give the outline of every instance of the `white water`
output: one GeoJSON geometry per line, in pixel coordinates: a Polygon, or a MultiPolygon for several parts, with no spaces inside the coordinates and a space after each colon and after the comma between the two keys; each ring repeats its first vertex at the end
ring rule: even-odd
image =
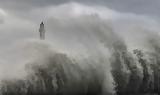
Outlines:
{"type": "MultiPolygon", "coordinates": [[[[154,20],[150,18],[145,16],[128,13],[122,13],[109,9],[105,7],[93,6],[88,6],[75,3],[68,3],[63,5],[50,7],[51,8],[42,9],[46,15],[45,25],[47,30],[46,39],[45,41],[36,40],[32,39],[26,39],[23,41],[17,41],[12,43],[14,44],[0,52],[2,52],[0,56],[1,60],[0,73],[0,78],[2,81],[6,80],[10,80],[16,83],[17,80],[27,80],[30,82],[23,84],[31,85],[35,86],[35,92],[41,89],[45,90],[46,87],[43,85],[43,81],[38,85],[42,85],[45,87],[37,88],[38,82],[37,84],[36,78],[40,78],[40,76],[36,76],[37,68],[43,70],[52,77],[52,81],[54,89],[57,90],[59,85],[54,81],[57,81],[56,76],[57,72],[60,77],[67,77],[67,81],[64,88],[65,89],[63,93],[76,94],[82,92],[85,94],[88,90],[87,89],[90,85],[91,80],[91,84],[100,85],[102,91],[98,90],[96,95],[110,93],[115,93],[114,88],[113,82],[114,82],[111,72],[113,68],[111,65],[115,63],[124,65],[123,69],[129,76],[130,72],[125,65],[124,59],[128,56],[133,58],[130,63],[136,64],[139,69],[139,76],[143,77],[142,71],[142,67],[138,64],[138,60],[133,53],[133,49],[139,49],[145,52],[153,53],[158,56],[160,52],[155,48],[159,48],[159,35],[158,33],[159,29],[158,27],[159,23],[154,20]],[[122,56],[125,51],[126,55],[125,58],[122,57],[120,62],[116,62],[116,58],[114,54],[119,54],[122,56]],[[70,92],[70,90],[74,88],[75,84],[75,89],[70,92]],[[32,81],[32,77],[36,79],[32,81]]],[[[149,61],[148,57],[149,58],[154,56],[145,56],[145,59],[149,61]]],[[[33,10],[40,13],[42,10],[33,10]]],[[[91,87],[91,91],[96,90],[95,89],[91,87]]],[[[26,85],[23,89],[28,89],[26,85]]],[[[126,80],[130,79],[127,76],[126,80]]],[[[65,79],[62,78],[63,82],[65,79]]]]}

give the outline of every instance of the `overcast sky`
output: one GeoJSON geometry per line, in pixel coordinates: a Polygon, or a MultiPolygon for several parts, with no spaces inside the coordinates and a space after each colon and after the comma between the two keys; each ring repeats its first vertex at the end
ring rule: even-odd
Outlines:
{"type": "MultiPolygon", "coordinates": [[[[144,15],[150,16],[154,18],[159,19],[160,15],[159,8],[160,10],[160,0],[0,0],[0,9],[12,15],[16,15],[18,18],[29,19],[37,19],[37,15],[33,15],[33,11],[36,10],[45,8],[53,6],[58,6],[62,4],[64,4],[70,2],[75,2],[91,6],[103,6],[120,12],[135,13],[135,14],[144,15]]],[[[45,15],[43,14],[45,10],[42,10],[41,13],[45,18],[45,15]]],[[[0,22],[2,23],[2,18],[1,16],[0,22]]],[[[34,14],[36,14],[35,12],[34,14]]]]}
{"type": "Polygon", "coordinates": [[[160,0],[0,0],[0,7],[6,10],[14,12],[25,13],[23,12],[27,13],[27,12],[32,10],[36,8],[40,8],[50,6],[63,4],[69,2],[79,2],[88,5],[93,5],[106,6],[113,9],[120,11],[127,12],[134,12],[134,13],[150,15],[156,16],[160,16],[159,10],[160,8],[160,0]]]}

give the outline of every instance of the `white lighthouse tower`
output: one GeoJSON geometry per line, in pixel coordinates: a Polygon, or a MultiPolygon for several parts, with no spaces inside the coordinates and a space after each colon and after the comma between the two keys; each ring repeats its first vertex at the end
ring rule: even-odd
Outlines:
{"type": "Polygon", "coordinates": [[[45,40],[45,31],[44,24],[45,23],[41,22],[39,30],[40,34],[40,38],[41,40],[45,40]]]}

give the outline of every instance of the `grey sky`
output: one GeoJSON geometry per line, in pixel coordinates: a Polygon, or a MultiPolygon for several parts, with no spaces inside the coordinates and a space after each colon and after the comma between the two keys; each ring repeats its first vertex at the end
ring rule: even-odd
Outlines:
{"type": "Polygon", "coordinates": [[[160,8],[160,0],[0,0],[0,7],[5,9],[9,9],[7,10],[16,12],[15,11],[19,13],[24,13],[24,11],[26,12],[35,8],[39,8],[49,6],[61,4],[68,2],[73,2],[71,1],[78,2],[89,5],[93,5],[106,6],[113,9],[124,12],[133,12],[139,14],[144,14],[154,16],[160,16],[159,10],[160,8]]]}

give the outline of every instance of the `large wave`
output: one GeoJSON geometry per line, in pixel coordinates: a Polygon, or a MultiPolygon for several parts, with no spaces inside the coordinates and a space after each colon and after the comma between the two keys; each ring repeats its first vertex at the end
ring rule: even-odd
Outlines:
{"type": "Polygon", "coordinates": [[[151,95],[160,94],[160,78],[159,74],[160,72],[159,68],[160,56],[159,34],[157,32],[157,22],[145,16],[139,16],[132,14],[121,14],[103,7],[89,7],[73,3],[51,8],[54,14],[56,9],[60,9],[57,14],[50,16],[51,12],[45,22],[47,27],[47,36],[45,41],[37,40],[28,40],[16,42],[16,43],[1,54],[2,64],[0,64],[0,94],[3,95],[111,95],[115,94],[120,95],[144,95],[148,94],[151,95]],[[62,13],[69,9],[72,9],[71,13],[62,13]],[[113,14],[108,16],[108,13],[113,14]]]}

